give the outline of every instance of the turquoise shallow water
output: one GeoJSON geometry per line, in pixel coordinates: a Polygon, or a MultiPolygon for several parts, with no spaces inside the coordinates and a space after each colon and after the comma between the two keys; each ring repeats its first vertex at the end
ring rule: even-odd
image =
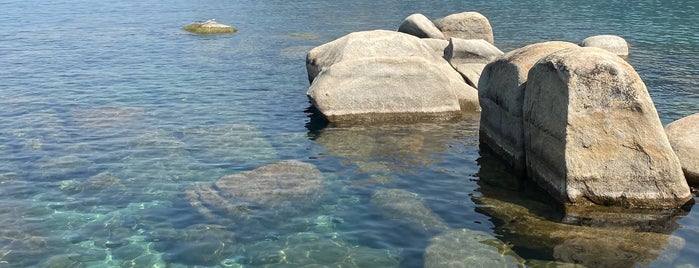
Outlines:
{"type": "Polygon", "coordinates": [[[682,244],[634,233],[619,235],[632,241],[605,254],[593,251],[566,254],[568,249],[582,244],[580,236],[559,234],[579,232],[595,234],[600,249],[619,240],[618,233],[601,229],[570,230],[544,221],[529,225],[531,233],[543,232],[555,242],[542,242],[514,233],[516,224],[496,220],[487,200],[544,205],[536,193],[522,192],[500,163],[478,148],[478,121],[466,119],[458,122],[339,127],[318,125],[308,111],[305,53],[312,48],[353,31],[397,28],[403,18],[417,11],[435,19],[453,13],[476,10],[488,17],[494,29],[496,46],[506,51],[531,43],[550,40],[578,41],[593,34],[616,34],[625,37],[632,47],[629,61],[644,79],[664,124],[699,111],[699,4],[692,1],[612,1],[581,3],[577,1],[479,1],[441,1],[430,3],[415,1],[171,1],[105,2],[81,1],[12,1],[4,3],[0,24],[0,267],[237,267],[260,267],[296,258],[296,266],[337,263],[345,259],[360,267],[381,266],[422,267],[425,249],[438,231],[420,229],[408,221],[386,218],[372,199],[373,192],[392,187],[416,193],[450,228],[466,228],[486,232],[513,246],[516,252],[526,259],[577,261],[600,258],[599,264],[655,266],[699,265],[699,216],[696,209],[645,229],[681,238],[682,244]],[[187,199],[186,191],[196,185],[212,183],[222,176],[246,171],[283,160],[297,160],[315,165],[324,173],[322,201],[310,208],[262,212],[247,220],[205,217],[187,199]],[[240,31],[234,35],[200,36],[181,31],[181,27],[193,21],[211,19],[236,26],[240,31]],[[545,233],[552,228],[562,228],[558,233],[545,233]]]}

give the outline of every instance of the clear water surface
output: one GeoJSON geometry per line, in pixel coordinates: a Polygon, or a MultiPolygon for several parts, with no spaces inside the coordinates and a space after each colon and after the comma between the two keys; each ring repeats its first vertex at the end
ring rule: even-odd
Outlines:
{"type": "Polygon", "coordinates": [[[622,267],[626,266],[691,267],[699,266],[699,215],[696,208],[654,226],[614,228],[561,225],[539,194],[523,190],[501,164],[478,146],[478,120],[466,119],[458,122],[357,126],[322,126],[308,111],[305,53],[313,47],[358,30],[396,29],[404,17],[419,11],[432,19],[464,11],[479,11],[491,20],[497,46],[505,51],[536,42],[554,40],[578,42],[589,35],[616,34],[626,38],[632,47],[630,61],[644,80],[665,124],[699,110],[699,3],[687,0],[657,1],[352,1],[84,1],[27,1],[3,0],[0,15],[0,267],[285,267],[318,265],[423,267],[425,250],[439,231],[425,229],[408,221],[385,216],[371,195],[385,189],[409,190],[451,228],[482,231],[510,245],[530,265],[555,265],[552,260],[622,267]],[[185,193],[194,186],[210,184],[222,176],[244,172],[283,160],[297,160],[317,166],[324,174],[322,202],[302,210],[260,211],[252,218],[234,219],[218,214],[206,216],[199,212],[185,193]],[[212,19],[238,27],[238,34],[202,36],[180,30],[191,21],[212,19]]]}

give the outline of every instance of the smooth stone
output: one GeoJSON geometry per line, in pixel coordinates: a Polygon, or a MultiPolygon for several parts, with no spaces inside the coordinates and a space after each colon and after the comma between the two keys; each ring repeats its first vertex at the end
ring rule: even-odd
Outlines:
{"type": "Polygon", "coordinates": [[[405,18],[399,27],[397,32],[401,32],[413,35],[420,38],[427,38],[446,39],[441,31],[436,27],[432,21],[422,14],[416,13],[405,18]]]}
{"type": "Polygon", "coordinates": [[[699,113],[696,113],[685,117],[668,124],[665,128],[670,144],[680,160],[685,177],[688,182],[693,185],[699,185],[699,113]]]}
{"type": "Polygon", "coordinates": [[[595,47],[603,49],[622,57],[628,57],[629,53],[628,45],[626,41],[621,37],[614,35],[598,35],[585,38],[580,44],[581,47],[595,47]]]}
{"type": "Polygon", "coordinates": [[[523,175],[526,171],[524,139],[522,120],[523,100],[529,70],[539,59],[551,53],[562,49],[578,47],[575,43],[557,41],[546,42],[528,45],[509,52],[499,57],[484,67],[478,83],[479,101],[482,108],[480,121],[479,138],[481,143],[485,144],[489,147],[519,173],[523,175]]]}
{"type": "Polygon", "coordinates": [[[446,39],[453,37],[464,39],[482,39],[492,44],[494,44],[493,30],[487,18],[478,12],[464,12],[462,13],[452,14],[440,19],[434,21],[435,26],[443,33],[446,39]]]}
{"type": "Polygon", "coordinates": [[[434,53],[437,57],[444,58],[445,52],[446,47],[450,44],[448,40],[431,38],[422,38],[424,39],[420,39],[423,43],[424,44],[434,51],[434,53]]]}
{"type": "Polygon", "coordinates": [[[693,199],[679,162],[671,147],[650,96],[643,82],[632,66],[616,55],[598,48],[571,48],[557,51],[539,60],[529,72],[524,99],[523,119],[527,169],[528,175],[560,202],[566,205],[567,211],[592,205],[615,206],[634,208],[678,209],[693,199]]]}
{"type": "Polygon", "coordinates": [[[324,71],[313,83],[308,90],[307,95],[316,108],[331,122],[344,121],[359,121],[363,122],[382,121],[396,121],[447,120],[459,117],[461,113],[460,98],[456,92],[468,94],[469,106],[477,106],[477,91],[469,86],[446,64],[440,65],[421,57],[395,57],[393,58],[372,58],[341,62],[324,71]]]}
{"type": "Polygon", "coordinates": [[[465,79],[470,86],[477,88],[479,83],[480,77],[484,67],[489,63],[499,56],[503,55],[503,52],[493,45],[482,39],[471,39],[467,40],[453,37],[449,39],[449,44],[444,51],[444,57],[465,79]]]}

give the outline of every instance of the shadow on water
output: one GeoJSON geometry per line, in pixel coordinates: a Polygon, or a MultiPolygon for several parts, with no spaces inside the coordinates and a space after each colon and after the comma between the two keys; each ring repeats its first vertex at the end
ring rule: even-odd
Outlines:
{"type": "Polygon", "coordinates": [[[539,260],[581,264],[590,267],[626,267],[647,266],[660,267],[671,265],[685,245],[685,239],[671,234],[681,226],[676,221],[686,215],[688,211],[643,211],[615,210],[603,212],[606,220],[599,220],[595,214],[590,218],[566,218],[560,205],[550,196],[530,180],[515,176],[513,171],[486,146],[481,146],[479,163],[478,184],[481,195],[472,198],[477,205],[476,211],[490,216],[495,226],[494,231],[505,242],[513,245],[513,249],[532,264],[539,260]]]}

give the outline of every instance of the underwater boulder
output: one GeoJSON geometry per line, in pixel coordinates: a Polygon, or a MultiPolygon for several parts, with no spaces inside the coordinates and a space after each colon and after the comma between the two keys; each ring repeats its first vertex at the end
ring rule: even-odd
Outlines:
{"type": "Polygon", "coordinates": [[[524,267],[524,259],[519,256],[507,245],[498,239],[484,232],[465,229],[456,229],[444,233],[432,239],[424,254],[424,267],[429,268],[451,268],[484,267],[524,267]]]}
{"type": "Polygon", "coordinates": [[[632,66],[616,55],[598,48],[570,48],[557,51],[541,59],[530,69],[524,97],[523,118],[527,171],[529,176],[571,211],[591,205],[616,206],[631,208],[676,209],[686,205],[692,198],[679,161],[668,140],[652,100],[643,82],[632,66]]]}
{"type": "Polygon", "coordinates": [[[397,32],[401,32],[413,35],[420,38],[427,38],[446,39],[441,31],[436,27],[432,21],[422,14],[418,13],[407,16],[399,27],[397,32]]]}
{"type": "Polygon", "coordinates": [[[286,160],[242,173],[224,176],[212,184],[197,185],[187,190],[185,196],[192,206],[207,217],[214,217],[217,211],[227,216],[246,218],[257,209],[268,210],[297,210],[311,207],[320,200],[324,186],[324,176],[314,165],[294,160],[286,160]]]}
{"type": "Polygon", "coordinates": [[[417,194],[401,189],[384,189],[375,192],[372,196],[371,203],[378,206],[385,218],[403,220],[409,222],[426,230],[444,231],[450,228],[443,219],[429,208],[417,194]]]}

